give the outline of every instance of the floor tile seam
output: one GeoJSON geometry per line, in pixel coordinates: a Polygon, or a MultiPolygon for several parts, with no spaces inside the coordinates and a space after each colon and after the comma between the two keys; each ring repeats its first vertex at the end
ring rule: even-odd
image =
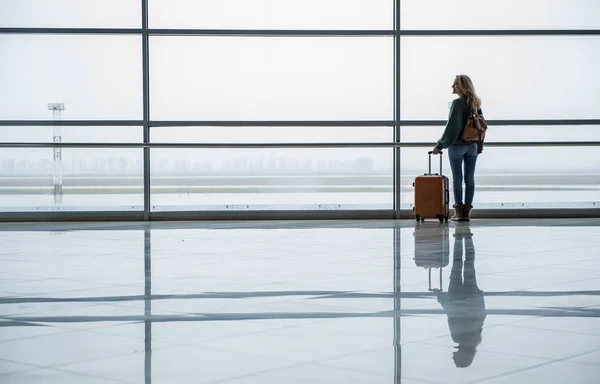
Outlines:
{"type": "Polygon", "coordinates": [[[37,280],[42,281],[49,280],[53,279],[53,278],[45,276],[41,276],[33,275],[18,273],[12,273],[3,272],[3,273],[8,275],[15,276],[25,277],[29,279],[33,279],[34,280],[21,281],[24,282],[29,282],[37,280]]]}
{"type": "MultiPolygon", "coordinates": [[[[9,288],[8,292],[15,293],[12,288],[20,288],[15,285],[22,285],[41,282],[49,283],[53,280],[63,283],[77,285],[81,283],[88,284],[92,283],[95,286],[66,290],[52,291],[58,293],[75,291],[96,290],[111,288],[134,288],[138,290],[143,288],[143,282],[141,281],[136,284],[114,284],[107,281],[90,280],[78,280],[58,278],[49,278],[47,279],[39,279],[27,281],[23,281],[7,283],[5,288],[9,288]]],[[[35,297],[35,296],[29,294],[30,296],[35,297]]]]}
{"type": "Polygon", "coordinates": [[[2,287],[4,285],[9,286],[12,284],[19,284],[36,282],[41,281],[49,280],[51,279],[47,279],[31,278],[33,279],[15,280],[6,280],[0,281],[0,287],[2,287]]]}
{"type": "MultiPolygon", "coordinates": [[[[400,380],[410,380],[418,383],[419,384],[448,384],[445,382],[439,381],[435,381],[421,377],[409,376],[401,374],[400,380]]],[[[396,379],[395,375],[388,375],[379,373],[372,371],[362,370],[350,367],[346,367],[342,370],[365,374],[383,377],[389,378],[396,379]]],[[[333,365],[315,364],[321,367],[343,369],[333,365]]]]}
{"type": "MultiPolygon", "coordinates": [[[[571,356],[561,358],[557,358],[551,359],[542,363],[538,364],[528,367],[521,368],[516,370],[495,375],[466,383],[464,384],[477,384],[481,383],[501,377],[508,376],[532,370],[549,365],[556,363],[566,362],[570,364],[577,365],[577,363],[568,362],[569,359],[571,359],[582,356],[592,353],[600,351],[600,349],[596,349],[594,350],[576,354],[571,356]]],[[[533,356],[521,356],[526,357],[540,359],[544,359],[539,357],[533,356]]]]}
{"type": "MultiPolygon", "coordinates": [[[[388,346],[381,346],[367,349],[356,352],[345,353],[338,355],[312,360],[307,361],[300,364],[318,364],[323,365],[323,364],[327,365],[326,362],[331,360],[350,357],[378,351],[382,349],[388,349],[393,346],[393,343],[388,343],[388,346]]],[[[406,345],[401,343],[399,346],[406,345]]],[[[410,342],[406,344],[411,344],[414,342],[410,342]]]]}
{"type": "MultiPolygon", "coordinates": [[[[118,262],[123,260],[123,257],[117,256],[105,259],[102,263],[98,262],[92,263],[88,262],[96,260],[82,260],[81,256],[77,258],[78,263],[71,263],[67,256],[62,256],[60,264],[56,263],[56,262],[52,264],[56,267],[61,267],[77,269],[84,269],[88,268],[98,271],[98,269],[106,274],[113,270],[136,271],[140,268],[132,266],[135,262],[142,264],[144,260],[143,255],[133,258],[127,258],[128,262],[118,262]],[[109,267],[106,262],[111,262],[109,267]]],[[[39,268],[39,260],[35,259],[36,260],[27,261],[27,265],[24,267],[35,267],[33,268],[27,268],[18,272],[23,272],[29,270],[37,271],[39,268]]],[[[102,256],[85,256],[88,258],[95,259],[102,256]]],[[[9,260],[10,263],[14,262],[13,260],[9,260]]],[[[44,260],[42,257],[40,260],[44,260]]]]}
{"type": "MultiPolygon", "coordinates": [[[[318,323],[312,322],[309,324],[298,324],[286,326],[278,329],[274,329],[274,331],[283,331],[298,330],[306,332],[304,333],[317,332],[321,332],[338,336],[349,337],[356,334],[357,330],[338,330],[333,327],[329,321],[332,320],[339,320],[336,318],[325,318],[321,319],[320,318],[318,323]]],[[[381,339],[382,337],[365,332],[360,334],[359,336],[369,340],[376,341],[381,339]]],[[[369,320],[376,319],[385,319],[390,320],[390,318],[376,318],[370,317],[369,320]]],[[[343,318],[342,320],[347,320],[347,318],[343,318]]]]}
{"type": "Polygon", "coordinates": [[[518,325],[506,325],[506,326],[514,328],[526,329],[531,330],[554,332],[562,333],[566,334],[592,336],[597,336],[600,340],[600,333],[597,334],[585,332],[581,332],[568,330],[558,330],[554,329],[542,328],[532,326],[518,325]]]}
{"type": "MultiPolygon", "coordinates": [[[[343,367],[328,364],[324,362],[311,362],[309,364],[325,368],[334,368],[338,370],[349,371],[353,372],[360,373],[389,378],[395,376],[392,374],[388,374],[351,367],[343,367]]],[[[444,382],[436,381],[429,379],[425,379],[413,376],[402,375],[402,379],[417,381],[421,382],[425,384],[445,384],[444,382]]],[[[332,359],[339,358],[336,357],[332,359]]]]}
{"type": "MultiPolygon", "coordinates": [[[[87,332],[92,333],[98,335],[109,336],[127,339],[128,340],[135,340],[139,341],[143,343],[146,337],[141,335],[139,336],[133,336],[125,335],[117,333],[104,332],[93,329],[72,329],[73,331],[78,332],[87,332]]],[[[156,349],[161,349],[167,347],[172,347],[180,345],[179,343],[174,343],[158,340],[153,340],[159,343],[164,345],[159,347],[156,349]]],[[[102,329],[107,328],[111,326],[106,326],[99,328],[102,329]]],[[[142,323],[144,322],[139,322],[142,323]]],[[[117,326],[119,325],[114,325],[117,326]]]]}
{"type": "Polygon", "coordinates": [[[66,373],[77,376],[91,378],[100,379],[105,381],[108,383],[133,384],[137,383],[122,380],[118,379],[108,378],[103,376],[86,373],[74,371],[71,371],[60,368],[60,365],[56,366],[43,367],[44,370],[48,370],[60,373],[66,373]]]}
{"type": "MultiPolygon", "coordinates": [[[[294,368],[298,367],[315,365],[320,366],[311,362],[297,362],[292,364],[280,367],[263,370],[258,372],[254,372],[249,374],[240,375],[224,379],[220,379],[213,381],[207,382],[204,384],[215,384],[226,383],[230,381],[239,379],[246,378],[279,371],[283,371],[294,368]]],[[[335,367],[328,366],[327,368],[333,368],[337,370],[343,371],[343,369],[335,367]]],[[[389,377],[389,375],[376,374],[373,376],[378,376],[389,377]]],[[[368,373],[367,371],[363,373],[368,373]]]]}
{"type": "MultiPolygon", "coordinates": [[[[88,288],[72,289],[66,290],[52,291],[52,294],[59,294],[77,292],[85,291],[90,290],[97,290],[102,289],[107,287],[104,285],[105,286],[86,287],[88,288]]],[[[43,297],[42,295],[48,294],[48,292],[41,292],[43,293],[35,294],[36,295],[29,294],[25,297],[28,298],[36,298],[43,297]]],[[[16,295],[20,295],[20,293],[16,292],[8,291],[6,292],[11,293],[16,295]]]]}
{"type": "Polygon", "coordinates": [[[6,362],[18,364],[27,366],[32,368],[17,371],[13,371],[5,373],[0,373],[0,378],[3,376],[7,376],[11,375],[24,373],[47,368],[44,366],[27,362],[18,361],[1,357],[0,356],[0,361],[6,361],[6,362]]]}
{"type": "MultiPolygon", "coordinates": [[[[114,327],[122,325],[137,325],[144,324],[144,320],[133,320],[135,321],[123,322],[116,321],[104,322],[92,322],[74,323],[77,324],[82,324],[95,325],[94,328],[83,327],[85,328],[74,327],[67,325],[61,325],[64,324],[74,324],[67,322],[60,322],[53,326],[74,331],[85,332],[101,333],[96,330],[114,327]]],[[[102,332],[101,334],[115,335],[119,335],[115,333],[102,332]]]]}
{"type": "MultiPolygon", "coordinates": [[[[592,278],[587,278],[569,281],[562,282],[558,283],[552,284],[551,285],[563,285],[571,283],[589,281],[596,280],[600,280],[600,277],[594,277],[592,278]]],[[[545,285],[540,287],[545,287],[550,286],[550,285],[545,285]]]]}
{"type": "Polygon", "coordinates": [[[573,365],[579,365],[584,366],[598,368],[600,371],[600,362],[592,363],[594,362],[578,361],[572,361],[569,359],[568,359],[563,362],[573,365]]]}
{"type": "MultiPolygon", "coordinates": [[[[509,307],[511,308],[492,308],[486,305],[486,310],[490,310],[520,308],[518,309],[545,308],[550,306],[548,305],[531,305],[534,304],[544,304],[539,302],[540,296],[518,296],[504,295],[519,291],[533,293],[543,293],[548,291],[534,291],[527,289],[528,290],[504,291],[490,291],[488,295],[486,295],[486,291],[483,291],[485,299],[494,299],[509,300],[520,299],[524,301],[527,300],[539,300],[535,303],[529,304],[516,304],[509,307]]],[[[593,308],[600,305],[600,301],[596,304],[587,305],[581,307],[582,309],[593,308]]],[[[555,296],[541,296],[545,299],[564,298],[564,296],[557,295],[555,296]]],[[[585,297],[591,298],[595,296],[582,293],[580,294],[570,296],[585,297]]],[[[560,308],[564,311],[574,311],[569,307],[559,307],[555,305],[556,308],[560,308]]]]}
{"type": "Polygon", "coordinates": [[[554,268],[556,265],[546,266],[526,267],[519,269],[501,270],[493,272],[481,272],[477,271],[477,276],[497,276],[512,277],[525,278],[548,279],[558,279],[561,277],[554,277],[545,275],[541,276],[538,274],[522,275],[524,274],[515,274],[515,273],[531,271],[532,272],[548,272],[541,270],[545,268],[550,267],[554,270],[549,272],[568,270],[566,271],[585,271],[594,273],[598,272],[598,276],[593,278],[600,278],[600,271],[586,269],[568,268],[563,268],[561,263],[560,268],[554,268]]]}
{"type": "Polygon", "coordinates": [[[194,350],[212,352],[218,352],[232,355],[236,355],[247,358],[251,357],[267,359],[281,363],[293,365],[302,364],[307,363],[302,361],[298,361],[286,358],[265,354],[261,353],[249,352],[244,352],[226,348],[221,348],[207,345],[203,344],[182,344],[178,345],[174,345],[166,346],[156,349],[153,348],[151,352],[162,351],[175,348],[181,347],[185,347],[190,348],[194,350]]]}
{"type": "Polygon", "coordinates": [[[17,338],[6,339],[0,340],[0,345],[1,345],[6,342],[10,342],[19,341],[27,339],[33,339],[50,336],[55,336],[60,334],[64,334],[77,331],[76,329],[70,329],[59,327],[52,325],[45,325],[45,324],[41,326],[44,327],[53,327],[60,328],[60,330],[56,332],[47,333],[47,334],[28,336],[16,337],[17,338]]]}
{"type": "MultiPolygon", "coordinates": [[[[498,351],[485,349],[485,346],[477,351],[486,353],[497,354],[507,356],[522,358],[529,358],[533,359],[544,360],[550,363],[555,362],[559,362],[565,360],[565,357],[558,358],[536,355],[528,354],[524,354],[512,352],[500,352],[498,351]]],[[[584,353],[590,353],[596,351],[589,351],[584,353]]],[[[576,357],[579,355],[575,355],[572,357],[576,357]]]]}
{"type": "MultiPolygon", "coordinates": [[[[527,317],[520,319],[516,319],[506,323],[498,324],[487,325],[486,326],[484,322],[484,330],[492,329],[500,327],[509,326],[512,324],[527,321],[536,318],[542,318],[546,316],[536,316],[534,317],[527,317]]],[[[439,344],[434,344],[430,341],[436,340],[450,336],[450,331],[447,333],[441,336],[431,337],[426,338],[413,341],[409,343],[424,343],[428,345],[433,346],[439,347],[439,344]]],[[[402,343],[403,345],[406,343],[402,343]]]]}
{"type": "MultiPolygon", "coordinates": [[[[56,259],[60,257],[59,264],[56,263],[57,260],[51,260],[55,266],[74,267],[90,267],[90,263],[85,263],[85,261],[96,261],[96,264],[103,265],[96,260],[99,258],[107,258],[101,261],[110,261],[114,262],[114,267],[122,269],[134,269],[130,266],[135,262],[143,262],[144,258],[142,251],[139,256],[131,257],[119,256],[114,253],[103,255],[91,255],[77,256],[56,255],[56,259]],[[78,261],[73,263],[71,259],[72,258],[78,261]]],[[[23,263],[25,267],[38,266],[40,261],[51,262],[44,256],[38,257],[31,257],[28,259],[0,259],[0,262],[19,263],[23,263]]]]}
{"type": "MultiPolygon", "coordinates": [[[[74,279],[62,277],[49,277],[47,278],[41,278],[37,281],[43,282],[47,282],[51,280],[55,280],[60,282],[71,283],[88,283],[91,281],[87,280],[74,279]]],[[[75,290],[97,289],[106,287],[106,284],[102,285],[78,289],[75,290]]],[[[33,281],[23,281],[16,283],[17,284],[23,284],[30,283],[33,281]]],[[[59,292],[63,292],[62,290],[60,291],[56,291],[59,292]]]]}
{"type": "Polygon", "coordinates": [[[598,268],[599,269],[591,269],[582,267],[580,268],[576,268],[572,266],[570,267],[564,267],[560,268],[563,270],[574,271],[581,271],[594,272],[598,272],[600,278],[600,262],[598,268]]]}
{"type": "MultiPolygon", "coordinates": [[[[567,362],[572,359],[584,356],[598,352],[600,352],[600,348],[594,348],[594,349],[583,352],[577,353],[573,355],[564,357],[562,358],[556,359],[556,362],[567,362]]],[[[575,362],[574,362],[570,362],[570,364],[579,364],[575,362]]]]}
{"type": "Polygon", "coordinates": [[[554,363],[554,361],[545,361],[545,362],[526,367],[521,368],[514,370],[509,370],[509,371],[493,375],[483,378],[472,381],[465,382],[464,384],[478,384],[487,382],[491,380],[497,379],[502,377],[506,377],[533,370],[549,365],[554,363]]]}
{"type": "MultiPolygon", "coordinates": [[[[550,267],[551,268],[558,267],[562,267],[566,265],[571,265],[574,263],[572,262],[569,262],[565,263],[547,264],[536,266],[525,266],[521,268],[510,269],[492,273],[493,274],[499,274],[509,272],[514,272],[531,270],[550,267]]],[[[479,270],[478,273],[479,275],[479,270]]],[[[484,274],[486,273],[481,273],[484,274]]]]}
{"type": "Polygon", "coordinates": [[[332,359],[351,356],[374,351],[381,349],[386,347],[381,346],[374,348],[370,348],[356,352],[347,353],[328,357],[303,361],[292,360],[287,358],[277,357],[270,355],[261,353],[257,353],[239,352],[221,348],[210,346],[198,345],[200,346],[189,346],[195,348],[211,350],[221,352],[230,353],[234,353],[242,355],[247,355],[256,357],[267,358],[284,362],[288,362],[296,364],[314,364],[320,361],[326,361],[332,359]]]}
{"type": "MultiPolygon", "coordinates": [[[[137,352],[121,353],[103,357],[69,362],[49,365],[36,365],[41,369],[48,369],[61,372],[65,372],[79,375],[83,376],[94,377],[110,381],[115,381],[115,379],[109,379],[103,376],[95,375],[68,370],[69,365],[70,366],[89,363],[95,363],[103,360],[107,360],[117,358],[134,355],[140,355],[145,353],[145,351],[139,351],[137,352]]],[[[116,381],[127,384],[131,384],[130,382],[116,381]]]]}
{"type": "MultiPolygon", "coordinates": [[[[98,378],[111,382],[129,384],[133,383],[117,380],[109,379],[103,376],[95,375],[72,371],[64,370],[59,368],[67,365],[71,365],[100,360],[105,358],[81,361],[63,364],[44,365],[27,362],[17,361],[9,359],[4,358],[0,358],[0,360],[4,360],[10,362],[28,366],[33,368],[19,371],[10,372],[6,374],[0,374],[0,376],[18,375],[19,374],[28,373],[40,370],[49,370],[59,372],[64,372],[81,376],[98,378]]],[[[130,354],[125,354],[121,355],[108,357],[105,359],[121,356],[128,355],[130,354]]]]}
{"type": "MultiPolygon", "coordinates": [[[[553,286],[562,285],[579,282],[600,279],[597,277],[593,277],[595,278],[590,278],[580,279],[565,281],[557,282],[550,284],[538,285],[533,287],[529,287],[521,290],[528,290],[530,291],[541,288],[545,288],[553,286]]],[[[517,277],[515,276],[504,276],[507,277],[517,277]]],[[[527,278],[529,277],[525,277],[523,278],[527,278]]],[[[532,277],[530,278],[534,278],[536,277],[532,277]]]]}
{"type": "MultiPolygon", "coordinates": [[[[165,347],[161,347],[161,349],[179,346],[197,346],[202,347],[203,343],[226,340],[231,338],[248,336],[271,332],[277,330],[285,329],[283,327],[277,327],[270,329],[265,329],[258,331],[246,332],[228,336],[213,338],[187,342],[179,343],[181,342],[174,342],[155,339],[153,335],[150,341],[154,341],[165,344],[165,347]]],[[[139,339],[142,337],[126,336],[114,333],[104,332],[92,330],[88,330],[90,332],[114,336],[119,336],[131,339],[139,339]]],[[[155,350],[154,348],[151,350],[155,350]]]]}

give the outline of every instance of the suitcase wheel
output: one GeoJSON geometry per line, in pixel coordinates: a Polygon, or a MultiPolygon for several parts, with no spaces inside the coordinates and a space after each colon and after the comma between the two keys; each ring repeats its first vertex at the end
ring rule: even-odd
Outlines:
{"type": "Polygon", "coordinates": [[[450,215],[438,215],[437,217],[440,223],[448,222],[449,216],[450,215]]]}
{"type": "Polygon", "coordinates": [[[416,214],[415,217],[416,222],[419,222],[420,220],[420,215],[416,214]]]}

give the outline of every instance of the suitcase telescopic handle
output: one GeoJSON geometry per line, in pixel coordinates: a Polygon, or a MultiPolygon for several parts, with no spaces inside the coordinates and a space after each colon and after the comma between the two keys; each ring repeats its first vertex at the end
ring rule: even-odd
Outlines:
{"type": "MultiPolygon", "coordinates": [[[[433,153],[433,151],[429,151],[428,153],[429,157],[429,174],[432,174],[431,167],[431,157],[433,153]]],[[[441,177],[442,173],[442,157],[443,151],[441,151],[439,152],[440,158],[440,172],[439,174],[441,177]]]]}

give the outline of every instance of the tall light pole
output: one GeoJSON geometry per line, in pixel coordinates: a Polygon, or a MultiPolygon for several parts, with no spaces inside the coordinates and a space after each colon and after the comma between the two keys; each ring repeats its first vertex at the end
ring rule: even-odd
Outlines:
{"type": "MultiPolygon", "coordinates": [[[[53,188],[54,204],[62,204],[63,191],[62,168],[62,147],[53,147],[53,188]]],[[[61,120],[61,113],[65,108],[65,103],[48,103],[48,109],[53,112],[54,129],[53,138],[53,143],[61,143],[62,139],[61,120]]]]}

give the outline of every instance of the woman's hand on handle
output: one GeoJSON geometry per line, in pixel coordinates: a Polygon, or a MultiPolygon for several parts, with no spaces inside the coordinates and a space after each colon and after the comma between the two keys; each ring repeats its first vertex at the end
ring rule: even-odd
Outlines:
{"type": "Polygon", "coordinates": [[[434,147],[432,151],[433,154],[436,155],[434,154],[438,154],[442,151],[439,149],[440,148],[434,147]]]}

